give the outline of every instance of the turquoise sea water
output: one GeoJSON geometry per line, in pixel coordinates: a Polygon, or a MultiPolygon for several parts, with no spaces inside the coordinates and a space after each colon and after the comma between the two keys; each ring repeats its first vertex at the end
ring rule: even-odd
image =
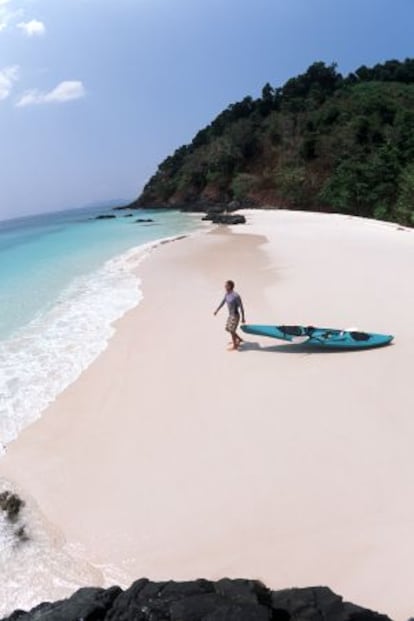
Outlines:
{"type": "Polygon", "coordinates": [[[0,341],[32,319],[36,313],[43,312],[55,302],[59,295],[75,278],[98,269],[105,261],[133,247],[164,237],[188,231],[194,228],[195,219],[179,213],[161,212],[141,212],[131,217],[118,217],[114,220],[92,220],[97,214],[110,213],[110,210],[95,209],[75,210],[0,222],[0,341]],[[134,223],[137,217],[155,219],[154,224],[146,225],[134,223]]]}
{"type": "Polygon", "coordinates": [[[156,240],[193,232],[201,225],[198,217],[169,211],[156,211],[134,212],[131,217],[123,217],[131,212],[117,212],[117,219],[95,220],[96,214],[113,213],[110,209],[93,208],[56,213],[0,222],[0,452],[23,427],[36,418],[47,405],[92,362],[103,349],[113,332],[112,323],[140,301],[142,291],[134,270],[156,240]],[[137,217],[154,219],[152,224],[135,223],[137,217]]]}

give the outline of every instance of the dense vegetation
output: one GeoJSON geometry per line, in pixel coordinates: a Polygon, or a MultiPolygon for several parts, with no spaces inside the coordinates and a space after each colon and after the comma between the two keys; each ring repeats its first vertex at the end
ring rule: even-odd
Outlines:
{"type": "Polygon", "coordinates": [[[335,64],[328,66],[322,62],[315,63],[303,74],[291,79],[281,89],[265,84],[260,99],[248,97],[228,107],[208,126],[196,135],[191,144],[182,147],[164,161],[145,187],[136,204],[148,206],[180,206],[227,202],[235,199],[243,205],[263,205],[339,212],[392,220],[408,225],[414,225],[414,58],[403,61],[392,60],[368,69],[365,65],[344,78],[338,71],[335,64]]]}

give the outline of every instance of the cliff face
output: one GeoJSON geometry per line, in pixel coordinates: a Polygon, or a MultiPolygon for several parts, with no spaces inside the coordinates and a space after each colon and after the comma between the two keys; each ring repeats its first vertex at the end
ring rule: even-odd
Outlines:
{"type": "Polygon", "coordinates": [[[228,107],[211,124],[196,135],[191,144],[181,147],[161,164],[133,206],[172,207],[200,207],[235,200],[246,206],[271,206],[341,212],[393,220],[409,225],[414,223],[414,60],[390,61],[370,69],[362,67],[345,78],[337,72],[335,67],[316,62],[303,74],[288,81],[282,88],[264,87],[261,98],[254,100],[250,97],[228,107]]]}
{"type": "Polygon", "coordinates": [[[189,621],[291,621],[374,621],[389,621],[388,617],[346,602],[327,588],[311,588],[271,591],[259,582],[244,580],[233,580],[225,579],[214,583],[206,580],[181,583],[171,582],[155,583],[142,579],[133,584],[125,593],[118,586],[106,590],[94,588],[80,590],[67,600],[51,604],[42,604],[28,613],[17,611],[3,621],[189,621]]]}

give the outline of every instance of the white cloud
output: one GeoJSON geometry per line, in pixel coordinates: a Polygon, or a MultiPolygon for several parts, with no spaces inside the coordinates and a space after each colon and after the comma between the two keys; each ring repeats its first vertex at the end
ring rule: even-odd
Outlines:
{"type": "Polygon", "coordinates": [[[0,32],[6,29],[9,23],[15,15],[15,12],[10,10],[8,4],[9,6],[9,0],[0,0],[0,32]]]}
{"type": "Polygon", "coordinates": [[[25,15],[26,12],[24,8],[16,8],[16,4],[15,0],[0,0],[0,33],[5,30],[11,25],[22,30],[27,36],[41,36],[45,34],[46,30],[44,23],[36,19],[33,19],[16,23],[18,19],[22,19],[25,15]]]}
{"type": "Polygon", "coordinates": [[[85,96],[85,89],[83,83],[80,81],[63,81],[56,86],[53,90],[47,92],[43,92],[36,89],[28,91],[22,95],[15,105],[18,107],[25,107],[30,105],[34,105],[52,103],[63,103],[81,98],[85,96]]]}
{"type": "Polygon", "coordinates": [[[46,30],[44,23],[35,19],[25,22],[21,22],[17,24],[17,28],[21,29],[26,35],[30,37],[35,36],[41,36],[45,34],[46,30]]]}
{"type": "Polygon", "coordinates": [[[10,94],[12,90],[14,84],[19,78],[19,67],[16,65],[3,68],[0,72],[0,100],[6,99],[10,94]]]}

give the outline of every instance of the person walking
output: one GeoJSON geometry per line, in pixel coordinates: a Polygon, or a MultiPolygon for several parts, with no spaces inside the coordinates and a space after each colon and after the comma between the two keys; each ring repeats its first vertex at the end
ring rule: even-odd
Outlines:
{"type": "Polygon", "coordinates": [[[237,333],[237,329],[240,322],[245,323],[245,314],[242,300],[239,294],[234,290],[235,284],[231,279],[225,282],[225,295],[222,301],[214,313],[215,316],[225,304],[227,304],[229,315],[227,320],[225,330],[230,333],[232,340],[232,350],[238,350],[239,347],[242,341],[241,337],[237,333]]]}

